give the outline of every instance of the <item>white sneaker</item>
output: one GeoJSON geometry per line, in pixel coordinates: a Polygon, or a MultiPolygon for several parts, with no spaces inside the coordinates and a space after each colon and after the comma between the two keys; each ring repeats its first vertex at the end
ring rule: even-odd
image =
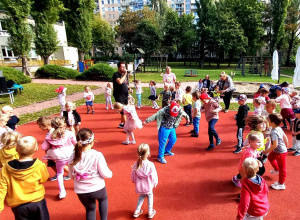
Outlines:
{"type": "Polygon", "coordinates": [[[278,182],[273,183],[275,184],[271,184],[271,187],[276,190],[282,190],[286,189],[285,185],[283,184],[285,183],[281,184],[278,182]]]}
{"type": "Polygon", "coordinates": [[[106,107],[107,110],[110,108],[106,107]]]}
{"type": "Polygon", "coordinates": [[[270,173],[274,175],[278,175],[279,173],[279,171],[274,170],[270,170],[270,173]]]}
{"type": "Polygon", "coordinates": [[[135,139],[134,141],[130,141],[130,144],[136,144],[136,143],[135,139]]]}
{"type": "Polygon", "coordinates": [[[66,191],[62,192],[60,192],[59,195],[59,199],[62,199],[66,197],[66,191]]]}

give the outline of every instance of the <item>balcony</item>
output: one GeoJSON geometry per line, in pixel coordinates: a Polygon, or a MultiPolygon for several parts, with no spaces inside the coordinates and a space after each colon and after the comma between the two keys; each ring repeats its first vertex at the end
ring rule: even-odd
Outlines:
{"type": "Polygon", "coordinates": [[[0,36],[10,37],[8,36],[10,36],[7,30],[0,30],[0,36]]]}

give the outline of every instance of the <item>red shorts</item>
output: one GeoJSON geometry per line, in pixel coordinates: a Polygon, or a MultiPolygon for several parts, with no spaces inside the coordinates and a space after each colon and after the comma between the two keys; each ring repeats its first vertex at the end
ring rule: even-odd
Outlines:
{"type": "Polygon", "coordinates": [[[282,112],[280,113],[284,119],[288,118],[293,119],[297,118],[296,117],[292,109],[293,108],[284,108],[280,111],[282,112]]]}

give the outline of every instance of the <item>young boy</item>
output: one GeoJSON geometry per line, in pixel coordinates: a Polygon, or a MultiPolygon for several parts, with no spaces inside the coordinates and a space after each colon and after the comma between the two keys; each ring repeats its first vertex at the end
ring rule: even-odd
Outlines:
{"type": "Polygon", "coordinates": [[[177,140],[176,134],[176,130],[174,130],[178,127],[182,117],[185,117],[188,122],[189,122],[189,118],[188,116],[176,102],[172,102],[171,105],[163,108],[153,115],[147,118],[143,123],[143,125],[144,125],[155,120],[157,121],[158,135],[159,146],[158,161],[163,164],[166,164],[167,162],[164,157],[165,156],[174,156],[174,153],[172,152],[171,151],[173,147],[177,140]]]}
{"type": "Polygon", "coordinates": [[[273,174],[278,174],[279,172],[279,181],[272,184],[271,187],[274,189],[278,190],[282,190],[286,189],[286,187],[284,183],[286,178],[286,160],[287,152],[288,140],[285,134],[281,128],[279,127],[283,119],[281,115],[277,113],[274,113],[269,115],[269,124],[272,128],[271,135],[271,144],[270,148],[265,150],[262,154],[270,153],[268,157],[269,160],[274,170],[269,171],[273,174]]]}
{"type": "MultiPolygon", "coordinates": [[[[189,117],[190,119],[190,123],[193,123],[191,122],[192,118],[191,112],[192,108],[192,95],[190,94],[191,90],[191,87],[189,86],[186,87],[186,92],[183,96],[183,98],[184,110],[189,117]]],[[[187,123],[187,120],[185,126],[189,126],[189,123],[187,123]]]]}
{"type": "Polygon", "coordinates": [[[212,93],[213,99],[217,101],[219,101],[220,97],[219,87],[220,86],[216,85],[215,84],[214,89],[212,93]]]}
{"type": "Polygon", "coordinates": [[[243,143],[243,134],[245,126],[246,126],[245,119],[247,116],[250,109],[246,103],[245,105],[246,99],[247,101],[247,96],[243,94],[241,94],[237,97],[236,101],[237,99],[239,106],[238,112],[235,116],[236,122],[237,128],[238,126],[237,133],[237,137],[238,143],[236,146],[236,150],[232,153],[239,153],[242,151],[243,143]]]}
{"type": "Polygon", "coordinates": [[[20,120],[17,116],[13,114],[13,108],[10,106],[4,106],[2,109],[2,113],[8,115],[9,117],[9,119],[6,125],[13,130],[15,130],[17,128],[17,124],[20,120]]]}
{"type": "Polygon", "coordinates": [[[11,207],[16,219],[33,220],[31,219],[49,220],[49,214],[44,196],[45,196],[45,189],[42,183],[46,182],[49,176],[46,166],[38,158],[33,159],[33,155],[38,149],[37,140],[31,136],[21,137],[18,143],[16,149],[19,154],[20,158],[8,162],[2,169],[0,175],[0,213],[4,207],[4,198],[7,202],[10,207],[11,207]]]}
{"type": "Polygon", "coordinates": [[[242,184],[241,197],[239,204],[238,209],[236,220],[249,219],[258,219],[262,220],[267,214],[269,210],[270,206],[269,202],[267,197],[269,192],[268,187],[265,181],[261,176],[257,174],[259,167],[260,162],[253,158],[246,158],[243,164],[243,169],[246,176],[242,184]]]}
{"type": "Polygon", "coordinates": [[[193,123],[194,129],[190,131],[192,132],[191,137],[198,137],[199,135],[199,124],[201,116],[201,110],[200,112],[201,107],[201,103],[199,99],[200,99],[200,93],[197,91],[196,91],[192,93],[193,101],[194,101],[193,110],[193,123]]]}
{"type": "Polygon", "coordinates": [[[173,101],[175,101],[176,91],[175,92],[174,87],[170,86],[169,89],[172,95],[171,99],[171,103],[173,101]]]}
{"type": "Polygon", "coordinates": [[[293,138],[292,142],[293,146],[287,150],[290,152],[292,152],[294,151],[293,155],[295,156],[299,156],[300,154],[300,121],[299,119],[300,115],[300,111],[299,113],[295,113],[296,117],[295,122],[294,120],[292,134],[293,138]]]}
{"type": "Polygon", "coordinates": [[[165,84],[164,89],[162,92],[161,91],[158,97],[158,101],[161,95],[162,95],[162,108],[163,108],[169,105],[172,97],[172,93],[169,91],[169,87],[170,86],[166,85],[165,84]]]}

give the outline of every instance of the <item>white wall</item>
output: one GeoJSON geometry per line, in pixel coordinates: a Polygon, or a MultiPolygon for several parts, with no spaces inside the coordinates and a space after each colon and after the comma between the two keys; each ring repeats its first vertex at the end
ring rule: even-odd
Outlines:
{"type": "Polygon", "coordinates": [[[78,55],[78,49],[74,47],[63,47],[64,55],[64,59],[67,60],[71,60],[71,63],[73,67],[71,68],[76,69],[77,69],[78,55]]]}

